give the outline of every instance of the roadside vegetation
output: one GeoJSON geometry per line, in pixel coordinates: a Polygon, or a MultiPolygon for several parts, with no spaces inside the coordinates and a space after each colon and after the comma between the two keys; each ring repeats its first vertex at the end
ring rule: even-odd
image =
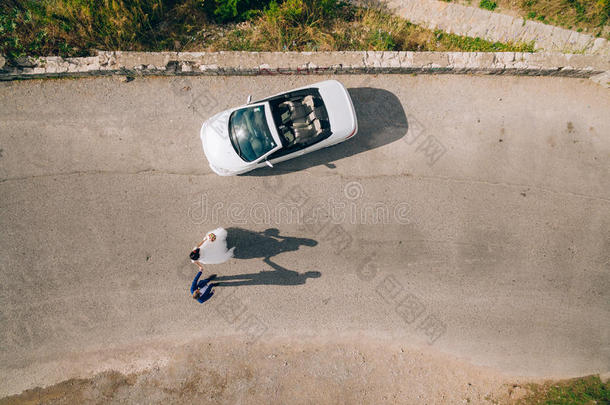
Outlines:
{"type": "Polygon", "coordinates": [[[610,0],[479,0],[476,4],[471,0],[444,0],[449,2],[454,1],[461,4],[480,7],[492,11],[519,16],[527,20],[532,20],[569,29],[610,40],[610,0]]]}
{"type": "Polygon", "coordinates": [[[286,0],[280,1],[258,0],[2,0],[0,7],[0,52],[12,59],[25,55],[44,56],[48,55],[83,56],[92,54],[96,49],[111,50],[162,51],[166,50],[193,51],[241,50],[248,51],[412,50],[417,51],[512,51],[533,52],[533,44],[489,42],[478,38],[463,37],[423,28],[396,16],[381,8],[361,8],[340,0],[286,0]]]}
{"type": "Polygon", "coordinates": [[[515,403],[527,405],[555,405],[610,404],[610,381],[602,382],[598,374],[586,377],[578,378],[543,384],[531,384],[528,388],[529,394],[515,403]]]}
{"type": "MultiPolygon", "coordinates": [[[[519,5],[521,13],[525,18],[539,21],[548,24],[555,25],[596,36],[604,37],[610,40],[610,0],[521,0],[519,5]]],[[[510,4],[510,0],[499,0],[499,7],[505,7],[510,4]]]]}
{"type": "Polygon", "coordinates": [[[479,4],[479,7],[492,11],[497,7],[497,3],[495,1],[489,0],[481,0],[479,4]]]}

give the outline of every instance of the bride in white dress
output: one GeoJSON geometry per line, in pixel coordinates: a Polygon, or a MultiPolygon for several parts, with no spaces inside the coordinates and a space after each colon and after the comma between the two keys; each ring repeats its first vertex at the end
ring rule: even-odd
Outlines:
{"type": "Polygon", "coordinates": [[[202,242],[197,245],[190,254],[191,261],[197,265],[203,271],[203,264],[218,264],[226,262],[233,257],[233,252],[235,248],[227,249],[226,236],[227,238],[227,231],[223,228],[218,228],[209,232],[208,232],[202,242]]]}

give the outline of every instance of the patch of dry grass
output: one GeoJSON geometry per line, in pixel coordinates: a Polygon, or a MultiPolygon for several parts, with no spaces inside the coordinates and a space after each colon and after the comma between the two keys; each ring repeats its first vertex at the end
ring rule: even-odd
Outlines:
{"type": "Polygon", "coordinates": [[[201,27],[205,25],[206,17],[197,0],[186,0],[179,2],[167,0],[30,0],[10,0],[0,3],[0,52],[10,57],[25,53],[33,55],[60,55],[69,56],[89,54],[92,49],[125,50],[145,50],[156,51],[173,49],[176,41],[185,41],[191,36],[196,36],[201,27]]]}
{"type": "MultiPolygon", "coordinates": [[[[281,9],[268,12],[250,23],[243,24],[227,35],[208,44],[207,49],[220,50],[224,49],[235,50],[301,51],[353,50],[399,51],[510,51],[533,52],[533,44],[519,44],[491,42],[476,38],[471,38],[430,30],[413,24],[382,9],[344,7],[332,18],[289,19],[284,16],[291,11],[281,9]]],[[[287,2],[280,7],[289,7],[287,2]]]]}
{"type": "MultiPolygon", "coordinates": [[[[518,16],[524,18],[589,34],[610,39],[610,0],[493,0],[498,5],[493,11],[518,16]]],[[[461,4],[473,6],[479,6],[479,0],[453,0],[461,4]]]]}
{"type": "MultiPolygon", "coordinates": [[[[590,34],[600,36],[607,36],[610,32],[610,0],[521,0],[519,4],[520,9],[526,18],[579,31],[583,31],[590,34]]],[[[499,0],[501,5],[503,0],[499,0]]]]}
{"type": "Polygon", "coordinates": [[[27,54],[36,55],[84,56],[92,53],[93,49],[152,51],[175,50],[187,51],[216,50],[266,51],[394,50],[427,51],[533,51],[531,44],[492,43],[478,38],[469,38],[426,29],[415,25],[382,9],[358,8],[341,0],[285,0],[280,3],[271,2],[267,8],[252,15],[249,21],[239,23],[215,24],[208,16],[201,0],[8,0],[0,5],[0,52],[12,58],[27,54]]]}

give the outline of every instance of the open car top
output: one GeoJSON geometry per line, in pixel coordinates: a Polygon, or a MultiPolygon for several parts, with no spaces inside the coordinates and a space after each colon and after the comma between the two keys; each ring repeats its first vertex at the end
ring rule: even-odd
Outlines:
{"type": "Polygon", "coordinates": [[[318,89],[314,88],[308,88],[287,93],[263,100],[269,102],[272,113],[283,147],[269,156],[270,159],[282,156],[307,147],[323,140],[331,135],[328,113],[318,89]]]}

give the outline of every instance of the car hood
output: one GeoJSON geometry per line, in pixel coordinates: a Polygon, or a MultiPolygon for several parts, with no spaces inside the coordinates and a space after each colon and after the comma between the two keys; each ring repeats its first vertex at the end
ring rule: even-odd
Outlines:
{"type": "Polygon", "coordinates": [[[213,170],[221,175],[231,173],[221,173],[218,171],[223,171],[234,172],[244,168],[248,164],[241,159],[234,149],[229,136],[229,131],[228,122],[232,110],[228,110],[215,115],[207,120],[203,125],[201,129],[200,135],[204,152],[209,163],[213,170]]]}

